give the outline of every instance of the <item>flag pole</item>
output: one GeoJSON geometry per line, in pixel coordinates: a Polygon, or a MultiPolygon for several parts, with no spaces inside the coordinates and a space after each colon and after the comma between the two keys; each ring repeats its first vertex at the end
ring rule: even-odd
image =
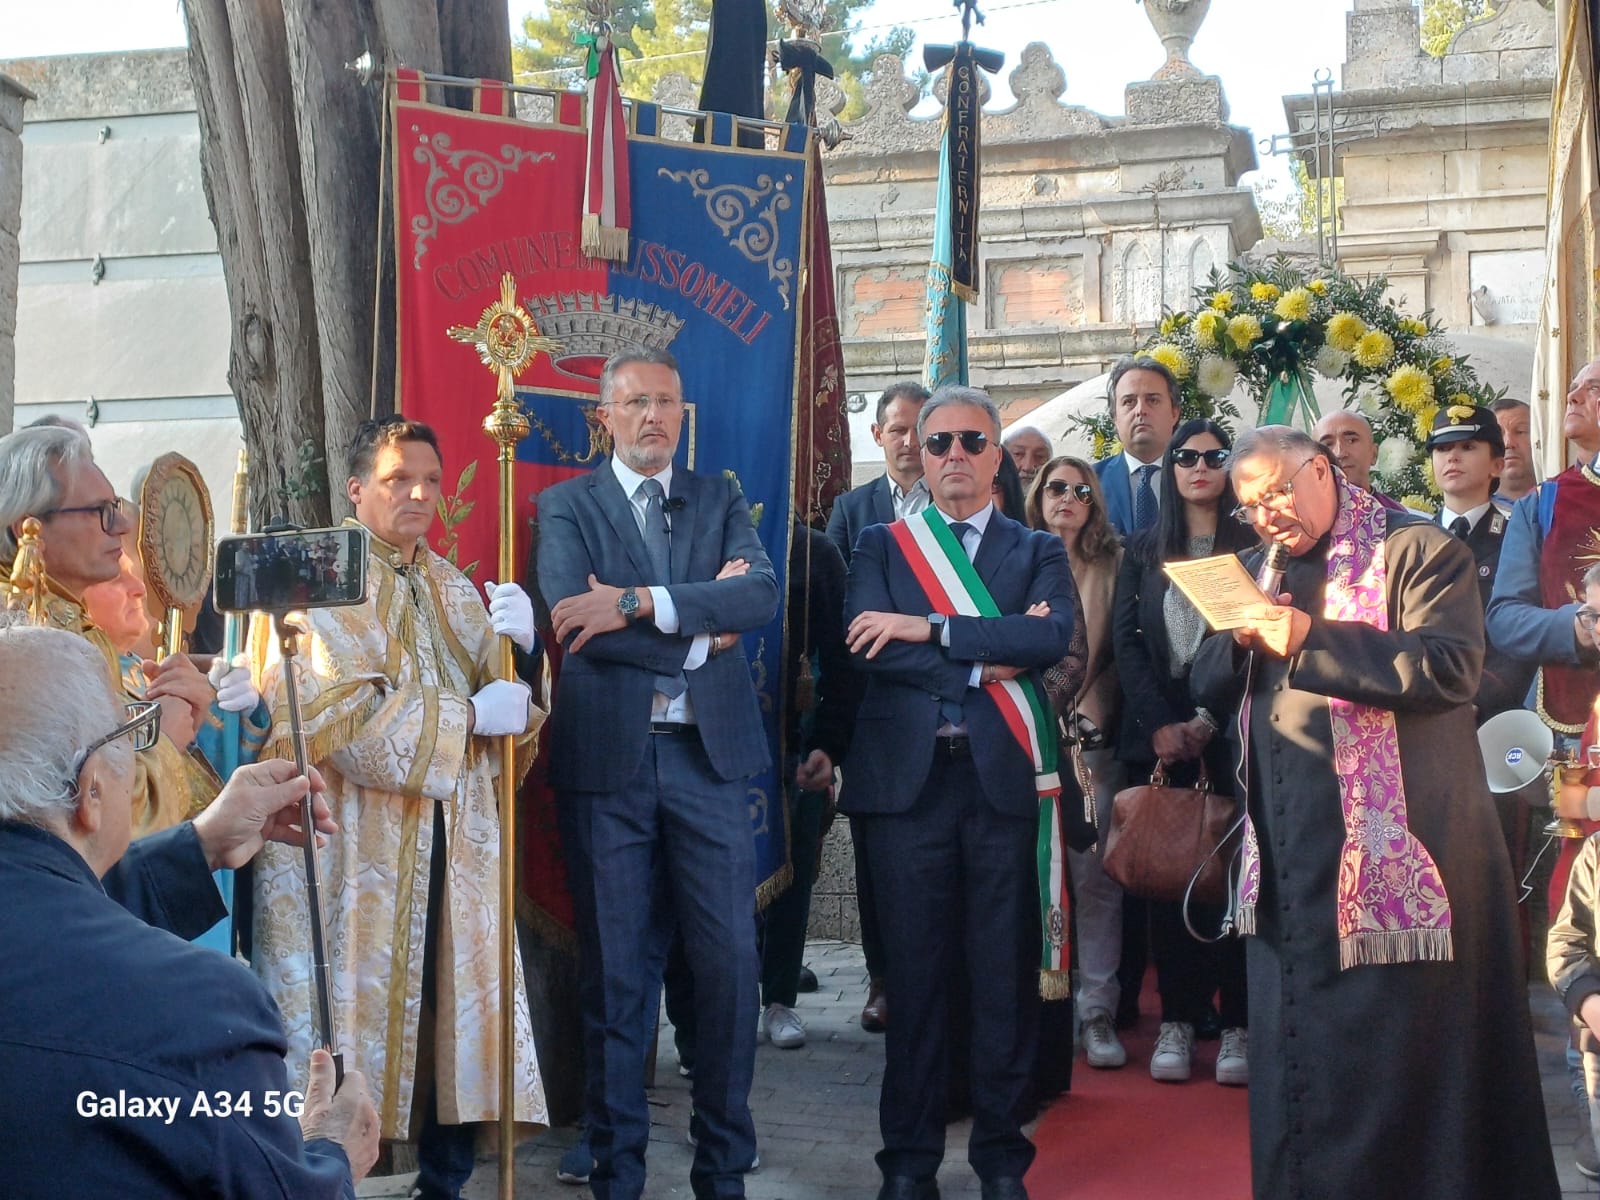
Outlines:
{"type": "MultiPolygon", "coordinates": [[[[553,340],[541,337],[530,315],[517,302],[515,277],[509,272],[502,277],[500,299],[484,310],[476,327],[451,326],[449,337],[477,348],[481,361],[497,374],[496,402],[481,428],[496,443],[499,468],[499,582],[516,580],[515,449],[531,430],[531,423],[515,395],[514,379],[541,353],[560,348],[553,340]]],[[[499,920],[499,1199],[514,1200],[515,1051],[516,965],[518,952],[515,926],[516,764],[516,734],[499,737],[500,767],[497,787],[500,835],[499,920]]],[[[515,680],[515,646],[509,635],[499,636],[498,678],[515,680]]]]}

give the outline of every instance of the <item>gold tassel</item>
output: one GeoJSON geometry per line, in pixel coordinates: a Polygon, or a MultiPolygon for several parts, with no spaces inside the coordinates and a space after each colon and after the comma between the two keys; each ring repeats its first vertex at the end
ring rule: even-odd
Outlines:
{"type": "Polygon", "coordinates": [[[1066,970],[1041,970],[1039,976],[1039,992],[1042,999],[1048,1001],[1068,999],[1072,994],[1070,972],[1066,970]]]}
{"type": "Polygon", "coordinates": [[[593,259],[601,259],[625,263],[629,256],[630,237],[629,230],[602,226],[600,214],[585,214],[582,221],[581,238],[581,249],[584,256],[593,259]]]}
{"type": "Polygon", "coordinates": [[[13,612],[26,612],[31,623],[42,626],[48,624],[46,571],[40,539],[42,524],[38,518],[29,516],[23,520],[17,552],[9,579],[10,591],[7,607],[13,612]]]}

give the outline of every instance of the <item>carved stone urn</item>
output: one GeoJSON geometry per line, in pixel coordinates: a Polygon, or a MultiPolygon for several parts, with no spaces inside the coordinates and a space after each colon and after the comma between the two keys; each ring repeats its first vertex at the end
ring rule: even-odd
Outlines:
{"type": "Polygon", "coordinates": [[[1202,75],[1188,59],[1188,50],[1207,14],[1212,0],[1141,0],[1148,17],[1168,53],[1167,60],[1152,78],[1157,80],[1191,79],[1202,75]]]}

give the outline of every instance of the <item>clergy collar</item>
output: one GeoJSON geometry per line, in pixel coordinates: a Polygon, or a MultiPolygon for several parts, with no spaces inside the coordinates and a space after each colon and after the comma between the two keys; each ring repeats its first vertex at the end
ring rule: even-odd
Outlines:
{"type": "Polygon", "coordinates": [[[1467,521],[1469,530],[1474,529],[1486,513],[1493,507],[1492,499],[1464,512],[1457,512],[1451,509],[1447,503],[1441,503],[1439,524],[1448,530],[1456,519],[1464,517],[1467,521]]]}
{"type": "Polygon", "coordinates": [[[670,497],[673,467],[670,461],[660,472],[652,476],[646,476],[635,471],[622,462],[614,453],[611,459],[612,469],[626,496],[632,500],[643,482],[648,478],[653,478],[661,484],[664,496],[670,497]]]}
{"type": "Polygon", "coordinates": [[[371,552],[387,565],[396,571],[403,572],[413,567],[425,566],[426,552],[429,548],[425,537],[419,538],[416,546],[414,558],[408,560],[402,550],[382,539],[354,517],[345,519],[344,525],[366,529],[369,539],[371,552]]]}
{"type": "MultiPolygon", "coordinates": [[[[965,518],[963,522],[982,535],[986,532],[987,525],[995,511],[995,507],[992,500],[977,512],[965,518]]],[[[957,519],[951,516],[935,503],[934,507],[947,524],[952,525],[957,524],[957,519]]]]}

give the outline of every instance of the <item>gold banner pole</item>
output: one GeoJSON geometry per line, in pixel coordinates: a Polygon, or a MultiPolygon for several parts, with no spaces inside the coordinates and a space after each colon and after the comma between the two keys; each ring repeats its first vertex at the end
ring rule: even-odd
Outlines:
{"type": "MultiPolygon", "coordinates": [[[[516,445],[531,432],[531,424],[515,396],[514,377],[526,368],[537,354],[560,348],[557,342],[540,336],[531,316],[517,304],[515,277],[508,272],[501,280],[501,299],[484,310],[476,327],[453,326],[447,333],[455,340],[475,346],[483,363],[497,373],[497,399],[482,428],[497,444],[499,469],[499,582],[517,579],[514,458],[516,445]]],[[[500,829],[499,1020],[499,1199],[514,1200],[515,1032],[515,996],[517,945],[515,921],[516,771],[516,735],[504,735],[500,740],[501,767],[498,782],[500,829]]],[[[514,644],[509,636],[500,636],[499,678],[515,679],[514,644]]]]}
{"type": "Polygon", "coordinates": [[[7,597],[7,608],[15,612],[27,612],[30,623],[41,626],[48,624],[46,571],[41,544],[42,524],[38,517],[28,516],[22,522],[17,552],[9,579],[9,593],[7,597]]]}

